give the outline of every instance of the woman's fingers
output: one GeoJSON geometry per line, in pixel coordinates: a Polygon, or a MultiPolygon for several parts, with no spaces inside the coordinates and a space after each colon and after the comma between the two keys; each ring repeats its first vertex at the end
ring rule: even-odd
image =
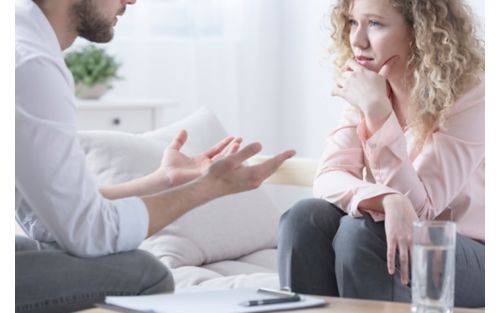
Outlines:
{"type": "Polygon", "coordinates": [[[354,60],[353,59],[349,59],[346,63],[346,66],[348,70],[353,71],[357,71],[364,70],[365,68],[354,60]]]}
{"type": "Polygon", "coordinates": [[[344,71],[341,75],[341,77],[345,80],[351,78],[353,75],[353,71],[344,71]]]}
{"type": "Polygon", "coordinates": [[[334,96],[339,96],[339,93],[340,91],[338,86],[334,86],[331,92],[331,96],[336,97],[334,96]]]}
{"type": "Polygon", "coordinates": [[[409,281],[409,260],[408,247],[405,242],[404,244],[400,244],[398,249],[399,251],[400,272],[401,281],[403,285],[407,285],[409,281]]]}
{"type": "Polygon", "coordinates": [[[411,252],[410,250],[411,244],[404,240],[398,242],[396,238],[389,239],[388,237],[387,244],[387,264],[388,274],[393,275],[395,271],[396,250],[399,255],[399,266],[400,276],[402,284],[406,285],[409,283],[410,269],[410,262],[411,252]]]}
{"type": "Polygon", "coordinates": [[[387,264],[388,274],[393,275],[395,271],[395,264],[396,248],[396,244],[394,239],[389,239],[388,237],[387,242],[387,264]]]}
{"type": "Polygon", "coordinates": [[[342,79],[338,79],[332,90],[331,95],[334,96],[344,97],[344,80],[342,79]]]}

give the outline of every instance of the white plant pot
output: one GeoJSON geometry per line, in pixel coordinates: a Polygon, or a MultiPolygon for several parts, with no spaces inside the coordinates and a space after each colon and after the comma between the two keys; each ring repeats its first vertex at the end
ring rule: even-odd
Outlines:
{"type": "Polygon", "coordinates": [[[112,88],[112,87],[109,81],[105,81],[107,82],[102,82],[90,87],[81,83],[78,83],[75,87],[75,92],[77,97],[83,99],[98,99],[104,95],[108,90],[112,88]]]}

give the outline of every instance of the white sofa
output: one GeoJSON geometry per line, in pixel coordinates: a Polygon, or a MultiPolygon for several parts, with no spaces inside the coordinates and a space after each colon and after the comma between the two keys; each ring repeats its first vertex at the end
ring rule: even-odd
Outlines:
{"type": "MultiPolygon", "coordinates": [[[[173,272],[177,290],[189,288],[259,287],[279,288],[277,270],[277,233],[280,214],[289,207],[278,207],[268,193],[268,186],[264,185],[254,191],[228,196],[211,202],[188,213],[143,243],[140,247],[152,253],[173,272]]],[[[167,127],[143,134],[134,134],[106,131],[84,131],[79,134],[80,142],[86,155],[89,168],[94,174],[99,185],[112,184],[128,180],[150,173],[158,166],[165,146],[180,129],[186,129],[190,135],[183,149],[188,155],[202,152],[226,136],[226,132],[215,116],[208,109],[201,109],[183,120],[167,127]]],[[[317,165],[314,161],[295,158],[286,162],[275,175],[270,178],[266,183],[310,186],[317,165]]],[[[264,157],[259,156],[253,158],[250,162],[261,162],[264,157]]]]}

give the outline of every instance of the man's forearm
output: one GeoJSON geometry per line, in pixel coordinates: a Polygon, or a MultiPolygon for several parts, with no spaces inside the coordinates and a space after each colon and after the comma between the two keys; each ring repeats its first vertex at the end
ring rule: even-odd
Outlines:
{"type": "Polygon", "coordinates": [[[149,220],[148,237],[162,229],[192,209],[204,204],[222,195],[216,191],[213,183],[209,183],[205,176],[185,184],[154,195],[143,197],[142,199],[146,206],[149,214],[149,220]]]}
{"type": "Polygon", "coordinates": [[[99,190],[103,196],[108,199],[112,200],[135,196],[139,197],[144,196],[155,194],[163,191],[168,188],[168,184],[166,179],[160,171],[156,171],[150,174],[133,180],[115,185],[109,186],[100,187],[99,190]]]}

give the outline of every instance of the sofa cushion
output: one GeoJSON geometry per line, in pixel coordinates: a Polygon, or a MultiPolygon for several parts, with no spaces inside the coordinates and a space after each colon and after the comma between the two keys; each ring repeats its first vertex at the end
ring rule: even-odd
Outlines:
{"type": "MultiPolygon", "coordinates": [[[[156,234],[144,241],[141,248],[149,251],[159,258],[170,268],[176,268],[182,266],[195,266],[230,259],[235,259],[258,250],[276,247],[279,212],[267,194],[263,186],[254,191],[228,196],[214,200],[189,212],[156,234]]],[[[226,132],[216,117],[207,109],[203,108],[183,120],[161,129],[139,135],[112,131],[83,131],[79,133],[80,143],[86,155],[89,169],[94,173],[98,185],[115,184],[145,175],[156,169],[159,165],[164,148],[181,129],[187,129],[189,137],[182,151],[189,155],[201,153],[226,136],[226,132]]]]}
{"type": "Polygon", "coordinates": [[[279,289],[279,280],[277,272],[277,249],[265,249],[250,254],[235,260],[227,260],[205,265],[201,267],[183,266],[172,270],[177,290],[195,287],[207,289],[214,288],[262,287],[273,288],[279,289]]]}
{"type": "Polygon", "coordinates": [[[204,289],[235,288],[244,288],[253,287],[257,289],[262,287],[274,289],[279,289],[280,287],[278,273],[262,272],[257,272],[249,274],[240,274],[228,276],[224,276],[211,270],[199,267],[184,266],[171,270],[175,280],[176,290],[204,289]]]}

